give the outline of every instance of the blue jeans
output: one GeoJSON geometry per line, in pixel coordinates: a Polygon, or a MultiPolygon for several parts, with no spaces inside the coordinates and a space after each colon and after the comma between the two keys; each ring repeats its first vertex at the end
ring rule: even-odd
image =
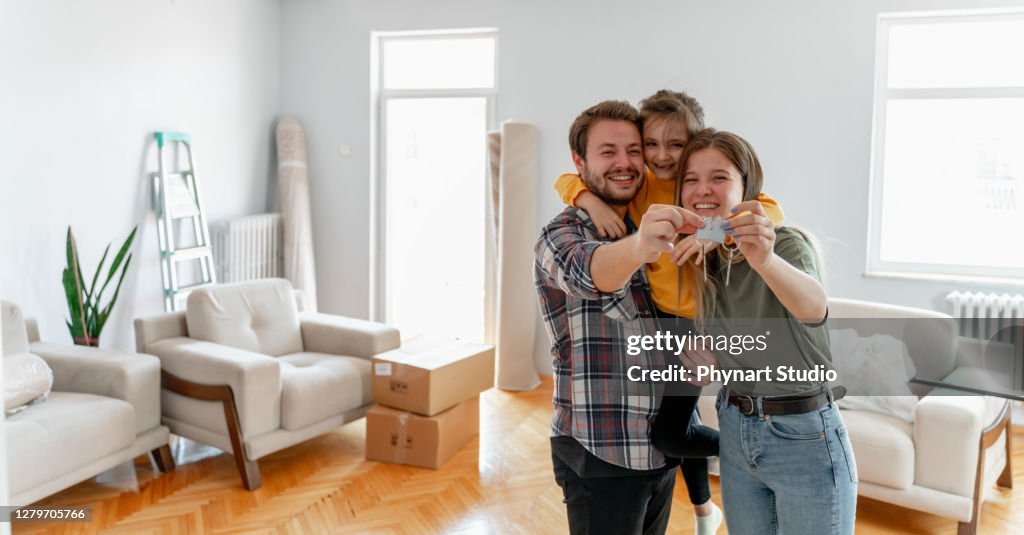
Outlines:
{"type": "Polygon", "coordinates": [[[736,406],[723,399],[724,388],[716,404],[720,428],[720,482],[727,527],[731,535],[760,534],[800,535],[805,534],[853,534],[856,511],[857,479],[855,459],[839,409],[833,402],[819,409],[796,415],[762,415],[759,404],[753,415],[742,415],[736,406]]]}

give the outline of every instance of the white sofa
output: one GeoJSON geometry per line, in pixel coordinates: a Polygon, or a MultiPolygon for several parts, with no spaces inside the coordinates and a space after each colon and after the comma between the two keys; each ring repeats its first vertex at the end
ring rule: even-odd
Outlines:
{"type": "Polygon", "coordinates": [[[148,452],[152,453],[159,469],[165,471],[175,469],[168,445],[169,431],[160,422],[160,367],[158,359],[148,355],[40,342],[36,322],[24,319],[17,305],[0,301],[4,357],[27,352],[40,356],[52,370],[54,380],[52,390],[45,401],[29,406],[5,419],[8,477],[11,505],[27,505],[148,452]]]}
{"type": "Polygon", "coordinates": [[[330,315],[298,311],[295,295],[289,282],[280,278],[245,282],[200,288],[189,295],[186,310],[135,320],[137,349],[156,355],[161,361],[163,380],[162,405],[163,421],[174,433],[213,446],[233,454],[245,488],[252,490],[261,485],[257,459],[330,431],[365,414],[371,405],[370,378],[371,356],[400,346],[399,330],[378,323],[330,315]]]}
{"type": "MultiPolygon", "coordinates": [[[[976,533],[980,506],[986,490],[998,482],[1001,486],[1012,487],[1010,463],[1011,457],[1010,407],[1007,401],[999,398],[973,395],[937,395],[955,393],[951,391],[942,392],[913,383],[910,388],[921,397],[914,410],[913,423],[882,413],[857,410],[842,410],[857,462],[859,495],[958,520],[960,534],[976,533]]],[[[829,318],[875,318],[881,322],[864,322],[873,326],[889,323],[908,344],[919,376],[955,382],[986,373],[977,365],[982,349],[976,341],[957,337],[953,318],[945,314],[927,310],[854,300],[832,298],[829,302],[829,318]],[[914,319],[902,324],[897,319],[914,319]]],[[[713,396],[704,395],[699,403],[703,423],[714,428],[718,425],[713,396]]],[[[863,332],[862,337],[877,333],[863,332]]],[[[989,354],[990,360],[1001,357],[989,354]]]]}

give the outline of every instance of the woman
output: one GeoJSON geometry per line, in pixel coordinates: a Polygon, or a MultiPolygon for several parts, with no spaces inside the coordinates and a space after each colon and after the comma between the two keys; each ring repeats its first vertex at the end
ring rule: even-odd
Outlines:
{"type": "Polygon", "coordinates": [[[795,372],[784,378],[766,374],[749,381],[732,381],[719,395],[717,405],[720,433],[721,489],[729,534],[796,533],[853,534],[856,501],[856,467],[846,430],[835,402],[843,390],[833,391],[810,371],[832,370],[827,327],[827,296],[821,283],[815,250],[805,234],[790,227],[775,228],[757,200],[763,184],[763,172],[752,147],[737,135],[706,128],[690,139],[682,156],[681,204],[701,216],[726,218],[726,231],[739,247],[720,247],[706,256],[707,278],[698,270],[695,293],[698,322],[709,334],[765,335],[766,346],[763,351],[716,351],[720,369],[758,370],[769,366],[773,373],[781,365],[795,372]]]}

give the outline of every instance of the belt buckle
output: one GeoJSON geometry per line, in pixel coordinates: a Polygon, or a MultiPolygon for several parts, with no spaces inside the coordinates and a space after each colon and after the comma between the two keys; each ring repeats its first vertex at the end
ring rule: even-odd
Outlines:
{"type": "Polygon", "coordinates": [[[755,411],[756,407],[751,396],[749,395],[741,395],[737,397],[741,400],[744,398],[749,402],[750,406],[750,411],[745,413],[742,409],[742,406],[738,406],[738,409],[741,414],[746,416],[753,415],[755,411]]]}

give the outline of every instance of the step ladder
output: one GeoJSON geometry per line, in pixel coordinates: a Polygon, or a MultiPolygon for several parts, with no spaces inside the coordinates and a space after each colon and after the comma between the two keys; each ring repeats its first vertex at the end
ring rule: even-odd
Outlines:
{"type": "Polygon", "coordinates": [[[165,311],[183,310],[185,299],[193,289],[216,284],[210,236],[199,189],[195,175],[190,136],[184,133],[172,132],[156,132],[154,136],[157,144],[158,172],[152,173],[154,210],[156,214],[165,311]],[[172,149],[184,149],[188,168],[170,172],[165,165],[165,149],[178,160],[181,152],[172,149]],[[179,273],[179,267],[192,267],[193,276],[183,283],[179,273]],[[176,233],[176,228],[182,228],[181,233],[176,233]]]}

